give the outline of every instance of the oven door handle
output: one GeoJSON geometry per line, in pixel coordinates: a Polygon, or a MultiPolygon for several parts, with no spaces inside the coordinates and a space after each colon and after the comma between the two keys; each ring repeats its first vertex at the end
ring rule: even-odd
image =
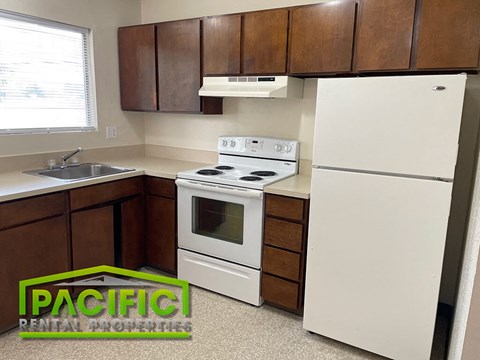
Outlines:
{"type": "Polygon", "coordinates": [[[247,189],[231,187],[221,185],[205,183],[181,179],[176,179],[175,183],[177,186],[200,190],[209,191],[217,193],[229,194],[230,195],[249,198],[259,199],[263,199],[263,192],[259,190],[247,189]]]}

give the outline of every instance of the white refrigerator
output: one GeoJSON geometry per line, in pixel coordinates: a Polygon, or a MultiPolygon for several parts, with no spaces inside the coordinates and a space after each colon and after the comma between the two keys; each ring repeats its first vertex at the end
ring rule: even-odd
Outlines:
{"type": "Polygon", "coordinates": [[[304,328],[311,331],[393,359],[424,360],[430,359],[450,205],[466,79],[466,75],[452,75],[348,78],[318,79],[315,128],[304,312],[304,328]]]}

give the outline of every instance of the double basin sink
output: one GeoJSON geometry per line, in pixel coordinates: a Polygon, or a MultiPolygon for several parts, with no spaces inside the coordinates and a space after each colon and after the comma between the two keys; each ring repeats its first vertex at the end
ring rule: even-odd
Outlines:
{"type": "Polygon", "coordinates": [[[129,168],[125,168],[96,163],[86,163],[62,168],[33,170],[25,171],[25,173],[44,177],[57,179],[65,181],[71,181],[80,180],[104,176],[127,172],[136,170],[129,168]]]}

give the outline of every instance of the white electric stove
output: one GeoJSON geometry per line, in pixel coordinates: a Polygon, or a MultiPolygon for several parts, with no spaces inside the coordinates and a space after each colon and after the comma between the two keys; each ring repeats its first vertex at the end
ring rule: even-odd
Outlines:
{"type": "Polygon", "coordinates": [[[258,306],[262,303],[260,292],[261,254],[263,235],[263,188],[268,185],[298,173],[299,141],[262,137],[231,136],[219,138],[218,145],[219,159],[218,163],[206,167],[179,172],[177,176],[178,198],[178,277],[194,284],[258,306]]]}

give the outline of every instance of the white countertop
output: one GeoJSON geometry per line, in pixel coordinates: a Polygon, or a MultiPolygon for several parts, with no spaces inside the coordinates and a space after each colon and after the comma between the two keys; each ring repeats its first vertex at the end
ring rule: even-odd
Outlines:
{"type": "Polygon", "coordinates": [[[136,176],[147,175],[172,179],[176,179],[176,174],[180,171],[207,165],[202,163],[150,157],[136,158],[102,162],[106,164],[124,167],[134,168],[137,170],[129,172],[76,181],[65,181],[47,178],[31,175],[18,171],[0,173],[0,202],[18,199],[43,194],[112,181],[136,176]]]}
{"type": "Polygon", "coordinates": [[[310,199],[311,180],[311,176],[305,175],[296,175],[268,186],[263,190],[267,193],[279,195],[299,198],[306,199],[310,199]]]}
{"type": "MultiPolygon", "coordinates": [[[[185,161],[152,157],[142,157],[111,161],[106,161],[102,163],[123,167],[127,167],[136,169],[135,171],[75,181],[64,181],[56,179],[52,179],[31,175],[18,171],[0,173],[0,202],[12,200],[80,187],[102,183],[110,181],[144,175],[166,178],[171,179],[175,179],[178,172],[208,165],[203,163],[185,161]]],[[[264,192],[279,195],[308,199],[310,196],[310,187],[311,177],[304,175],[297,175],[267,186],[264,192]]]]}

